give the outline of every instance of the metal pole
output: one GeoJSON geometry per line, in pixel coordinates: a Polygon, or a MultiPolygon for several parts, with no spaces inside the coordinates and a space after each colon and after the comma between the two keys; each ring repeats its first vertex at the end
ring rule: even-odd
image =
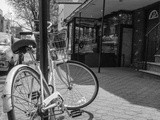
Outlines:
{"type": "Polygon", "coordinates": [[[40,4],[39,7],[40,5],[39,11],[40,9],[39,13],[40,15],[39,19],[40,23],[39,21],[40,25],[39,23],[40,27],[39,25],[40,31],[40,54],[41,52],[40,57],[40,65],[42,72],[43,73],[46,80],[49,81],[47,80],[48,76],[48,59],[47,44],[47,20],[48,16],[47,18],[48,12],[47,13],[48,9],[48,0],[47,1],[45,0],[40,0],[40,4]]]}
{"type": "Polygon", "coordinates": [[[104,22],[105,8],[105,0],[103,0],[103,5],[102,18],[101,32],[101,34],[99,44],[99,60],[98,73],[100,73],[101,62],[102,60],[101,61],[102,51],[102,38],[104,34],[104,28],[103,30],[104,22]]]}

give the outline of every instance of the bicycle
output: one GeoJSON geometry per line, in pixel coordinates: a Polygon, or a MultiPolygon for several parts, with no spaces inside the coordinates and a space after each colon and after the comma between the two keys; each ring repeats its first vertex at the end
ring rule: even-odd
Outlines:
{"type": "Polygon", "coordinates": [[[6,80],[2,97],[3,101],[3,110],[8,116],[8,120],[23,120],[21,119],[28,120],[34,120],[38,118],[42,120],[46,118],[50,120],[52,117],[65,112],[67,113],[69,117],[73,117],[78,116],[76,111],[80,109],[89,105],[96,97],[98,93],[99,87],[98,81],[96,76],[90,68],[84,64],[79,62],[70,60],[66,57],[67,55],[66,51],[67,49],[67,41],[66,37],[60,41],[54,41],[55,45],[53,49],[50,49],[50,46],[48,44],[48,53],[49,65],[48,84],[46,81],[41,71],[38,60],[37,62],[33,53],[33,48],[36,48],[36,44],[35,41],[28,39],[23,39],[14,43],[12,47],[13,52],[20,55],[28,53],[32,59],[32,63],[34,64],[34,68],[28,65],[24,64],[20,64],[12,68],[8,74],[6,80]],[[57,59],[58,54],[62,50],[64,53],[65,57],[61,59],[62,60],[57,59]],[[74,112],[70,112],[71,109],[74,112]]]}

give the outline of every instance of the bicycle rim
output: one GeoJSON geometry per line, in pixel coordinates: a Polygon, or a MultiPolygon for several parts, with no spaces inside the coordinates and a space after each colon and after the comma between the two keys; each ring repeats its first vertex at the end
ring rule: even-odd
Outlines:
{"type": "Polygon", "coordinates": [[[96,97],[98,92],[99,86],[97,78],[90,68],[89,68],[85,65],[79,62],[75,61],[67,61],[67,63],[62,63],[58,64],[58,70],[57,75],[58,73],[60,77],[61,75],[61,80],[56,74],[57,78],[56,83],[56,87],[57,91],[61,93],[64,100],[64,105],[69,109],[77,109],[85,107],[91,103],[96,97]],[[65,84],[67,84],[67,79],[69,79],[70,83],[69,81],[70,86],[65,84]]]}
{"type": "Polygon", "coordinates": [[[8,114],[8,118],[11,116],[15,117],[10,119],[14,120],[42,120],[42,118],[41,117],[37,115],[37,109],[40,104],[41,106],[41,96],[40,87],[39,74],[30,68],[28,67],[22,67],[22,68],[18,70],[14,77],[14,80],[12,86],[11,96],[13,108],[8,114]]]}

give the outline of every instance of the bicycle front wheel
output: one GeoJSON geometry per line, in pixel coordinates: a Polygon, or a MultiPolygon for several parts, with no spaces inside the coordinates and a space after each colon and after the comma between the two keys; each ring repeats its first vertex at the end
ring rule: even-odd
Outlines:
{"type": "MultiPolygon", "coordinates": [[[[11,91],[11,98],[12,106],[13,106],[12,110],[7,113],[8,115],[8,120],[42,120],[43,118],[43,117],[37,114],[38,106],[40,106],[42,101],[41,100],[41,93],[40,78],[39,74],[36,71],[29,67],[25,66],[18,68],[14,75],[12,79],[13,79],[11,91]]],[[[44,91],[47,91],[47,89],[44,85],[44,91]]]]}
{"type": "Polygon", "coordinates": [[[57,91],[61,93],[64,100],[64,105],[69,109],[77,109],[85,107],[91,103],[96,97],[99,89],[99,86],[98,81],[96,76],[91,69],[84,64],[76,61],[71,61],[71,60],[64,63],[61,63],[56,66],[58,67],[57,74],[58,74],[57,79],[59,78],[59,80],[56,80],[56,87],[57,91]]]}

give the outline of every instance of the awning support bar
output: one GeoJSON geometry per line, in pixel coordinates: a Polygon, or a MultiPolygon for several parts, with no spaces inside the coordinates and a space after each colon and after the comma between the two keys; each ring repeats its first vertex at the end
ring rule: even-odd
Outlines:
{"type": "Polygon", "coordinates": [[[104,35],[104,28],[103,30],[104,26],[104,22],[105,8],[105,0],[103,0],[103,5],[102,18],[101,30],[101,34],[99,44],[99,60],[98,73],[100,73],[101,62],[102,60],[101,61],[102,51],[102,39],[104,35]]]}

